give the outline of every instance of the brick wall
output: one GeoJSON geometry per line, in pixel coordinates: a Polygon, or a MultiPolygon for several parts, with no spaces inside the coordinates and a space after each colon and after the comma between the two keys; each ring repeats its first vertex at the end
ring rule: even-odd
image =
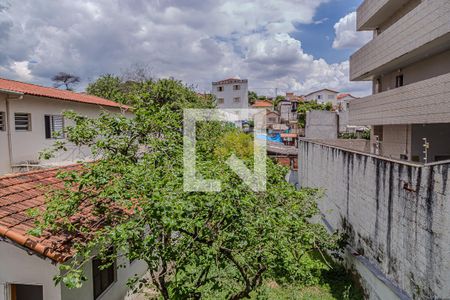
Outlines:
{"type": "MultiPolygon", "coordinates": [[[[308,141],[299,141],[299,186],[304,187],[319,187],[325,189],[325,195],[319,206],[332,227],[346,231],[350,237],[350,245],[395,286],[414,299],[450,298],[450,196],[449,164],[440,164],[423,166],[405,163],[349,151],[308,141]]],[[[377,295],[378,289],[369,282],[365,282],[365,286],[372,299],[384,298],[377,295]]]]}

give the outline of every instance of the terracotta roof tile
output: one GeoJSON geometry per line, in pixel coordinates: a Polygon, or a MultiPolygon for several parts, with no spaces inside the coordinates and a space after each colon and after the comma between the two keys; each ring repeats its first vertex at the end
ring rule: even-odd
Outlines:
{"type": "Polygon", "coordinates": [[[0,235],[7,238],[40,254],[48,257],[57,262],[63,262],[73,254],[71,247],[63,246],[68,240],[68,236],[52,236],[49,232],[45,232],[43,236],[39,237],[34,237],[28,234],[29,230],[34,229],[34,219],[28,215],[28,210],[34,208],[43,210],[45,206],[45,192],[53,188],[62,188],[63,186],[60,180],[56,178],[57,173],[62,170],[73,170],[80,169],[80,165],[74,165],[61,168],[50,169],[0,177],[0,235]]]}
{"type": "Polygon", "coordinates": [[[123,108],[127,109],[128,107],[110,100],[105,99],[91,95],[78,93],[73,92],[54,88],[41,86],[17,81],[0,78],[0,89],[2,90],[21,93],[31,95],[46,97],[62,100],[78,102],[82,103],[99,105],[103,106],[123,108]]]}
{"type": "Polygon", "coordinates": [[[256,100],[254,104],[251,106],[255,108],[262,107],[272,107],[273,105],[270,101],[262,100],[256,100]]]}

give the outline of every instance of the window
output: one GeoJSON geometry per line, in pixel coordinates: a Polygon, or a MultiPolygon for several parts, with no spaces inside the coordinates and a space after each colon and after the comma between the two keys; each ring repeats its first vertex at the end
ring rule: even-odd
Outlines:
{"type": "Polygon", "coordinates": [[[276,118],[272,117],[269,117],[268,120],[268,122],[273,123],[277,122],[276,121],[276,118]]]}
{"type": "Polygon", "coordinates": [[[321,100],[322,99],[322,95],[318,95],[317,98],[319,100],[321,100]]]}
{"type": "Polygon", "coordinates": [[[93,268],[93,277],[94,295],[94,299],[97,299],[107,288],[113,284],[116,279],[115,262],[107,268],[99,269],[105,262],[98,258],[94,258],[92,262],[93,268]]]}
{"type": "Polygon", "coordinates": [[[45,115],[44,119],[45,121],[45,138],[48,139],[53,139],[64,138],[64,132],[63,134],[64,124],[64,119],[62,115],[45,115]]]}
{"type": "Polygon", "coordinates": [[[0,131],[5,131],[6,129],[6,119],[5,112],[0,112],[0,131]]]}
{"type": "Polygon", "coordinates": [[[10,300],[43,300],[43,287],[39,285],[16,284],[15,284],[10,284],[9,287],[10,300]]]}
{"type": "Polygon", "coordinates": [[[333,100],[334,99],[334,95],[328,95],[328,100],[333,100]]]}
{"type": "Polygon", "coordinates": [[[223,92],[224,91],[224,87],[223,86],[219,86],[218,88],[217,86],[217,91],[219,92],[223,92]]]}
{"type": "Polygon", "coordinates": [[[233,99],[235,103],[239,103],[240,101],[240,97],[236,97],[233,99]]]}
{"type": "Polygon", "coordinates": [[[402,79],[404,79],[403,75],[399,75],[397,76],[396,77],[396,88],[400,87],[404,85],[404,80],[402,79]]]}
{"type": "Polygon", "coordinates": [[[31,129],[31,115],[28,113],[15,113],[15,130],[18,131],[30,131],[31,129]]]}
{"type": "Polygon", "coordinates": [[[375,87],[375,93],[381,93],[382,91],[382,83],[381,78],[377,78],[376,80],[375,87]]]}
{"type": "Polygon", "coordinates": [[[240,90],[241,88],[241,86],[239,85],[234,85],[233,88],[233,90],[240,90]]]}
{"type": "Polygon", "coordinates": [[[224,102],[224,98],[218,98],[218,104],[223,104],[224,102]]]}
{"type": "Polygon", "coordinates": [[[380,142],[383,141],[383,126],[374,126],[373,129],[373,134],[374,136],[378,136],[378,139],[380,142]]]}

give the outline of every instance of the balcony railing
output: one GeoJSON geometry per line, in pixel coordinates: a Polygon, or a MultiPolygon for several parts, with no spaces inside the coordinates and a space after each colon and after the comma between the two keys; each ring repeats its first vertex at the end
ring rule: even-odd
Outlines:
{"type": "Polygon", "coordinates": [[[450,73],[446,74],[384,92],[360,99],[350,100],[349,117],[349,124],[356,125],[380,125],[409,124],[444,123],[449,122],[450,118],[450,73]]]}
{"type": "MultiPolygon", "coordinates": [[[[446,0],[424,0],[423,2],[351,56],[350,63],[350,76],[351,80],[364,80],[368,79],[372,76],[400,68],[406,64],[410,64],[424,55],[431,55],[435,51],[441,51],[450,48],[450,1],[446,0]]],[[[368,5],[373,1],[367,1],[368,5]]]]}

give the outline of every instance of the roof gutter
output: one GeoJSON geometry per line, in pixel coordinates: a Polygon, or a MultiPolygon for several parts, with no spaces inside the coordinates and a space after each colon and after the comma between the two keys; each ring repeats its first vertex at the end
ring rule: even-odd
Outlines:
{"type": "Polygon", "coordinates": [[[58,263],[63,263],[66,259],[65,257],[53,251],[48,247],[44,246],[38,242],[31,239],[23,235],[17,233],[4,226],[0,225],[0,235],[18,244],[19,245],[24,247],[50,259],[58,263]]]}

